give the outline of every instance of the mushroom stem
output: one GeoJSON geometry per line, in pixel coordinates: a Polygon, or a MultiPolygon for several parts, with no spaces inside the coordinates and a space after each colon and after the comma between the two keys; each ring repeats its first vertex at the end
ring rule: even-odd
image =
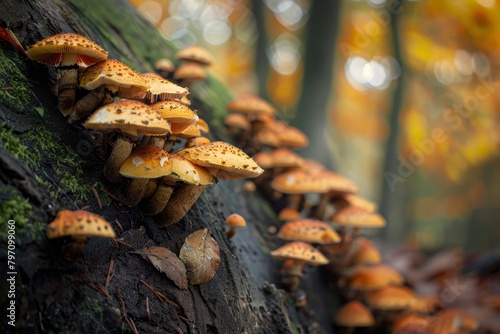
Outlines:
{"type": "Polygon", "coordinates": [[[232,227],[226,232],[226,236],[229,240],[230,239],[236,234],[237,227],[232,227]]]}
{"type": "Polygon", "coordinates": [[[292,292],[296,290],[300,284],[300,280],[303,274],[303,269],[306,263],[305,261],[293,260],[292,266],[289,268],[283,268],[282,273],[282,278],[281,282],[283,285],[286,291],[292,292]]]}
{"type": "Polygon", "coordinates": [[[116,183],[120,182],[124,178],[120,175],[119,170],[122,164],[130,154],[134,146],[131,140],[119,134],[112,151],[105,164],[103,172],[105,177],[112,183],[116,183]]]}
{"type": "Polygon", "coordinates": [[[64,116],[68,116],[72,112],[75,102],[77,86],[78,86],[78,66],[75,60],[75,63],[69,66],[64,65],[59,68],[60,75],[60,79],[58,85],[58,107],[60,111],[64,116]]]}
{"type": "Polygon", "coordinates": [[[105,96],[105,90],[104,86],[102,86],[94,90],[93,90],[84,97],[75,103],[74,107],[69,116],[71,119],[76,120],[80,119],[86,116],[100,106],[104,100],[105,96]]]}
{"type": "Polygon", "coordinates": [[[123,203],[130,207],[137,205],[142,199],[143,198],[146,191],[149,180],[150,179],[143,178],[145,179],[136,178],[138,179],[131,179],[127,191],[127,196],[123,203]]]}
{"type": "Polygon", "coordinates": [[[162,183],[160,183],[157,188],[153,196],[146,201],[141,206],[141,213],[148,216],[153,216],[159,214],[165,207],[168,203],[172,195],[174,189],[172,186],[162,183]]]}
{"type": "Polygon", "coordinates": [[[151,179],[148,183],[143,198],[149,198],[154,195],[155,192],[158,186],[158,184],[156,180],[155,179],[151,179]]]}
{"type": "Polygon", "coordinates": [[[165,207],[154,219],[160,227],[166,227],[174,224],[180,221],[186,214],[202,193],[207,186],[205,185],[183,184],[174,191],[168,203],[165,207]]]}
{"type": "Polygon", "coordinates": [[[326,207],[328,204],[331,196],[328,192],[326,193],[321,194],[320,199],[320,200],[314,211],[314,215],[313,216],[318,219],[321,220],[323,219],[325,215],[326,207]]]}

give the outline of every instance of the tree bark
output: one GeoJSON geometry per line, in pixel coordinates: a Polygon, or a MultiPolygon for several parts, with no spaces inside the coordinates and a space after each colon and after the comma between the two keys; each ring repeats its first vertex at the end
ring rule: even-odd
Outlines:
{"type": "MultiPolygon", "coordinates": [[[[137,209],[119,206],[112,198],[125,188],[126,184],[112,185],[101,174],[108,149],[100,133],[87,130],[79,123],[69,123],[57,110],[57,98],[51,91],[56,78],[55,68],[33,62],[4,42],[0,49],[0,173],[0,213],[2,236],[8,220],[14,220],[16,225],[15,278],[16,327],[8,326],[6,317],[2,318],[1,332],[95,332],[117,333],[136,329],[140,333],[307,333],[323,331],[312,325],[319,322],[325,333],[330,330],[327,300],[317,297],[326,294],[328,281],[321,279],[321,269],[308,273],[312,286],[311,291],[324,287],[317,295],[311,294],[311,305],[320,305],[314,316],[309,306],[296,309],[291,298],[273,284],[279,282],[279,264],[270,257],[269,252],[281,243],[266,231],[276,220],[275,214],[260,196],[243,192],[243,181],[222,181],[208,188],[180,223],[161,229],[141,216],[137,209]],[[166,247],[177,254],[186,237],[191,233],[207,227],[220,246],[221,262],[214,278],[208,283],[181,290],[148,262],[130,251],[154,245],[166,247]],[[119,234],[120,242],[94,238],[88,242],[82,260],[66,261],[60,252],[65,241],[46,240],[44,230],[60,209],[82,209],[104,216],[119,234]],[[247,219],[248,226],[229,241],[225,236],[224,219],[233,212],[238,212],[247,219]],[[143,282],[168,299],[158,298],[143,282]]],[[[126,0],[88,0],[84,1],[36,0],[16,2],[0,0],[0,24],[14,33],[24,48],[45,37],[62,32],[74,32],[85,35],[108,50],[110,58],[119,59],[139,71],[151,71],[155,60],[165,57],[173,59],[176,48],[141,17],[126,0]]],[[[202,118],[211,122],[211,140],[226,139],[217,125],[231,94],[220,82],[211,78],[192,89],[193,103],[202,118]]],[[[6,277],[2,275],[1,307],[4,311],[11,301],[7,296],[6,277]]],[[[7,242],[3,237],[0,242],[1,265],[7,267],[7,242]]]]}

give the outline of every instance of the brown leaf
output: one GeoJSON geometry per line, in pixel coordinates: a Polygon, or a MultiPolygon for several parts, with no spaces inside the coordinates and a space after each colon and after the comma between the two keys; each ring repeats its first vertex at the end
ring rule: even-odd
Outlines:
{"type": "Polygon", "coordinates": [[[190,284],[194,285],[206,283],[213,278],[220,263],[220,255],[218,243],[212,238],[207,228],[193,232],[189,235],[180,250],[179,257],[184,262],[187,269],[187,276],[190,284]]]}
{"type": "Polygon", "coordinates": [[[165,273],[167,277],[173,281],[180,289],[187,289],[187,283],[186,268],[182,261],[172,252],[168,248],[153,246],[142,248],[133,253],[139,254],[145,257],[152,263],[155,268],[161,272],[165,273]]]}

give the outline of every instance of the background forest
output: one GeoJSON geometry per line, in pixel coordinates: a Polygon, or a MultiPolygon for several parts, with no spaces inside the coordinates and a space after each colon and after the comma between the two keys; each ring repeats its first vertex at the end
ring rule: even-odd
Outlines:
{"type": "Polygon", "coordinates": [[[472,252],[481,252],[492,248],[500,242],[500,228],[496,222],[500,210],[498,108],[500,83],[496,74],[500,63],[500,6],[493,0],[435,1],[389,1],[379,0],[326,2],[301,0],[232,1],[200,0],[174,1],[130,0],[143,15],[180,48],[193,44],[203,45],[214,54],[216,61],[212,70],[228,84],[236,96],[250,93],[265,97],[278,108],[280,118],[301,129],[311,138],[311,145],[299,152],[304,156],[313,158],[357,182],[364,196],[379,203],[381,212],[388,221],[388,227],[375,235],[392,244],[407,243],[429,251],[452,247],[460,247],[472,252]]]}

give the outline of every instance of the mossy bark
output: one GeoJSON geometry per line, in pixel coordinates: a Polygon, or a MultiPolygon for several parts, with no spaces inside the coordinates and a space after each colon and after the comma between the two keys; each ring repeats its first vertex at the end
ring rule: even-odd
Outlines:
{"type": "MultiPolygon", "coordinates": [[[[49,332],[124,332],[135,326],[142,333],[274,333],[315,332],[313,323],[318,321],[328,329],[329,323],[318,320],[322,314],[319,308],[314,315],[295,308],[290,296],[270,283],[279,282],[279,266],[269,255],[269,251],[278,247],[279,242],[267,232],[268,225],[276,220],[274,212],[258,194],[250,195],[243,191],[243,181],[223,181],[208,187],[182,221],[165,229],[160,229],[149,219],[144,219],[136,208],[122,207],[110,199],[124,189],[123,184],[111,184],[102,176],[104,161],[110,151],[100,133],[87,130],[78,122],[68,122],[58,110],[53,88],[57,75],[55,68],[30,61],[8,44],[1,42],[0,60],[0,213],[2,236],[9,218],[16,221],[16,328],[11,328],[3,317],[0,331],[49,332]],[[213,281],[181,290],[149,263],[130,251],[153,245],[166,247],[177,254],[187,235],[201,228],[209,228],[221,251],[221,262],[213,281]],[[81,260],[67,261],[61,253],[66,241],[47,241],[43,230],[60,209],[82,209],[104,216],[121,236],[120,242],[91,238],[81,260]],[[246,218],[248,225],[229,241],[225,236],[224,220],[231,212],[238,212],[246,218]],[[141,279],[171,301],[160,300],[143,284],[141,279]]],[[[166,57],[174,60],[175,47],[141,17],[127,1],[121,0],[28,0],[17,2],[0,0],[0,25],[11,30],[25,48],[42,38],[61,32],[76,32],[87,36],[108,50],[110,58],[118,59],[140,71],[151,71],[155,60],[166,57]]],[[[193,87],[194,105],[202,118],[210,122],[212,140],[226,140],[220,126],[227,102],[232,98],[229,90],[212,76],[193,87]]],[[[0,255],[2,266],[6,265],[6,240],[0,240],[0,255]]],[[[6,289],[1,289],[0,306],[5,310],[8,302],[6,289]]],[[[317,273],[309,273],[313,280],[317,273]]]]}

